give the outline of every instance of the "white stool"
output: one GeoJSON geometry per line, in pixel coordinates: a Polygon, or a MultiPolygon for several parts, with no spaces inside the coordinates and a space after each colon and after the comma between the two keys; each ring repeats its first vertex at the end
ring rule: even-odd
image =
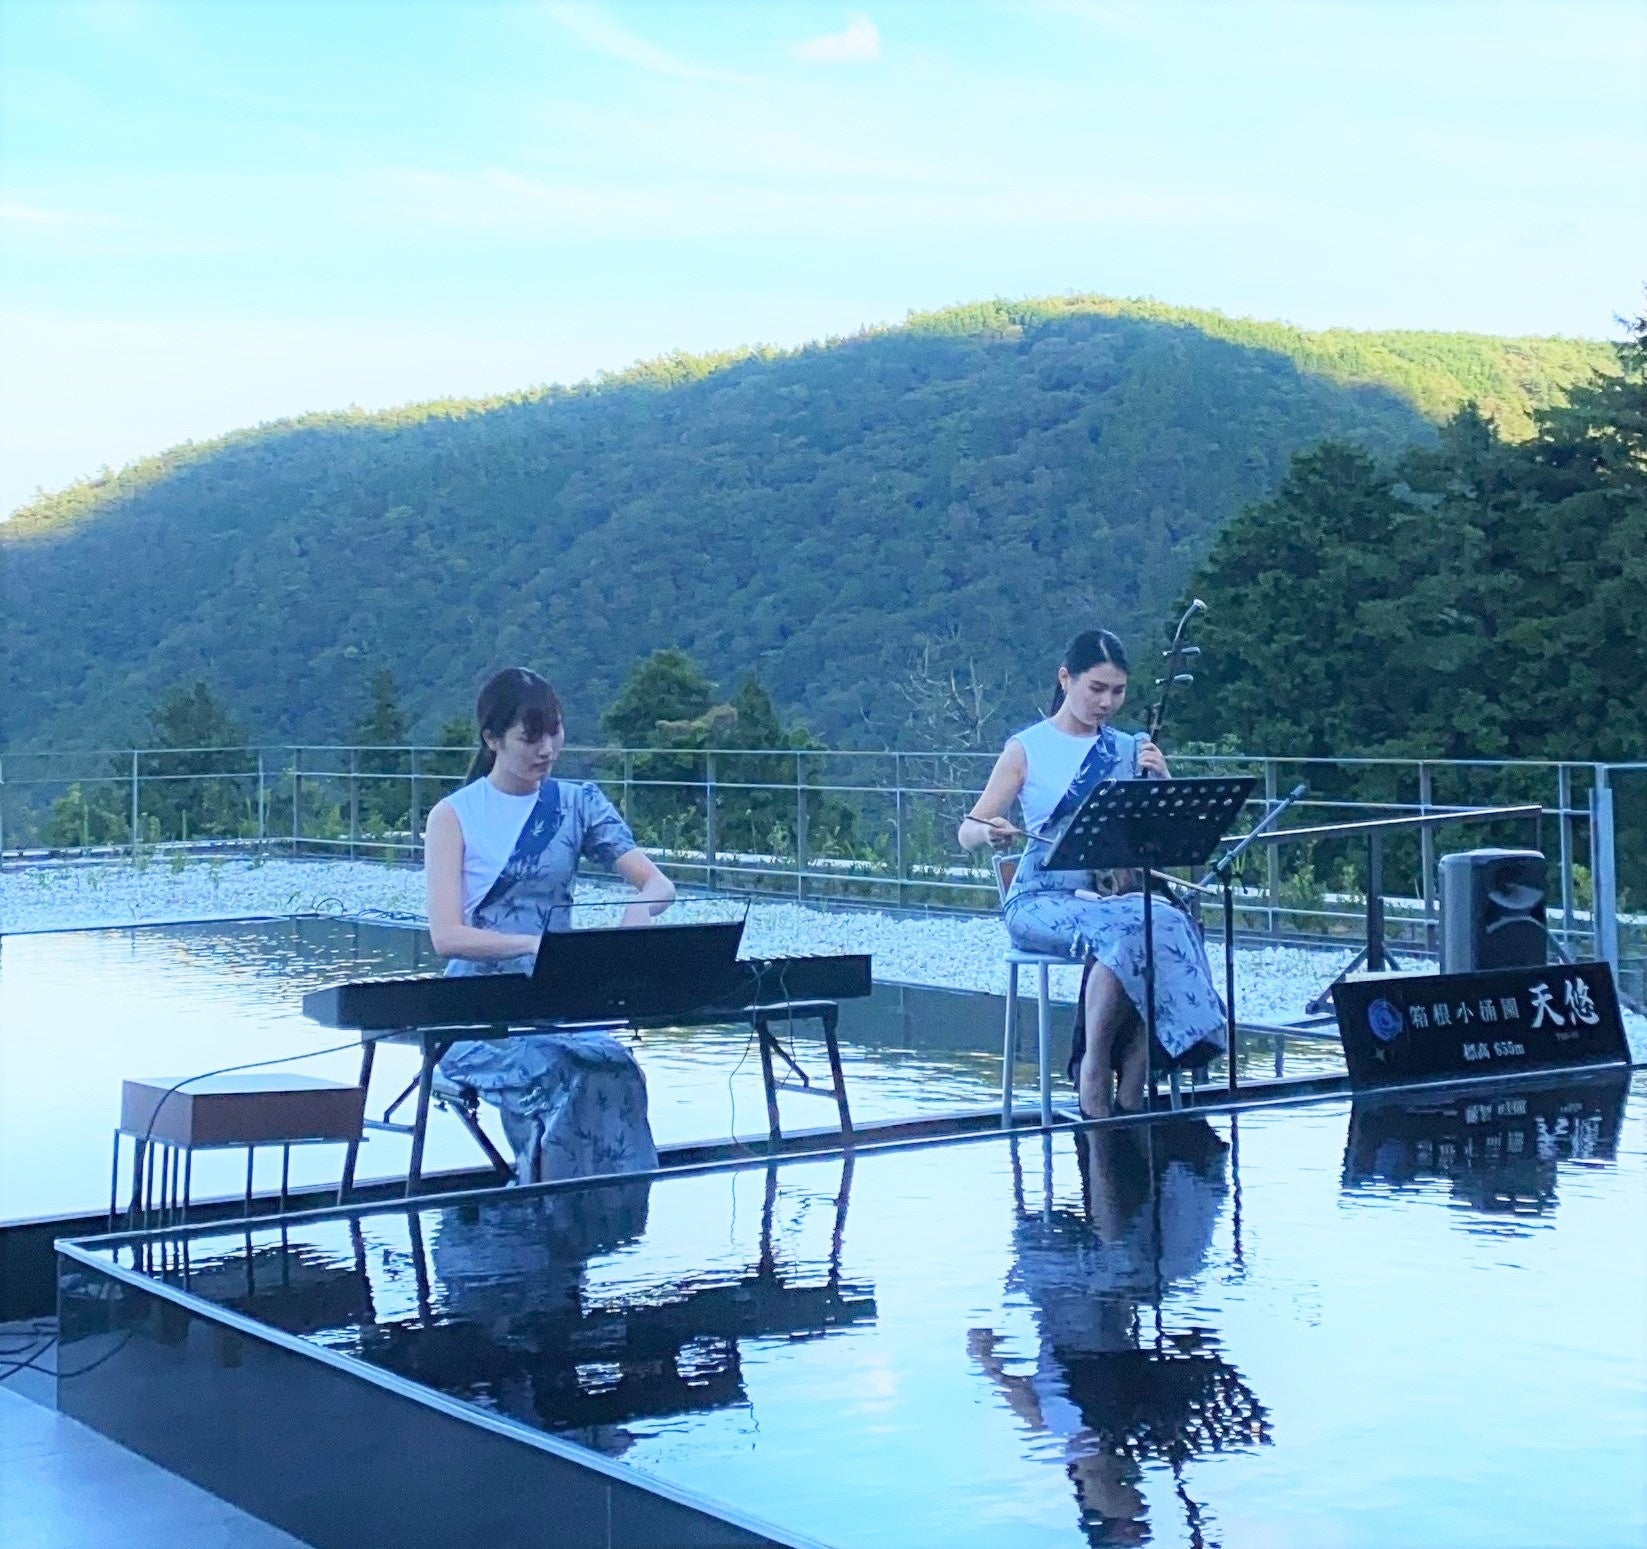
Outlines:
{"type": "MultiPolygon", "coordinates": [[[[1051,1100],[1051,1018],[1049,971],[1053,966],[1072,966],[1077,961],[1063,954],[1040,954],[1009,948],[1005,958],[1008,973],[1003,1051],[1002,1106],[1002,1128],[1011,1129],[1014,1124],[1013,1092],[1017,1045],[1017,1013],[1019,970],[1027,965],[1037,968],[1037,1011],[1040,1123],[1050,1125],[1054,1119],[1051,1100]]],[[[992,859],[999,893],[1003,906],[1019,862],[1019,857],[998,855],[992,859]]],[[[1180,1072],[1175,1068],[1169,1073],[1170,1105],[1175,1110],[1181,1106],[1180,1072]]]]}
{"type": "Polygon", "coordinates": [[[1051,1097],[1051,1012],[1049,972],[1053,966],[1071,966],[1071,960],[1067,955],[1034,953],[1010,948],[1006,954],[1007,977],[1002,1086],[1002,1128],[1011,1129],[1014,1124],[1014,1080],[1018,1043],[1018,998],[1020,969],[1033,965],[1037,971],[1037,1044],[1040,1121],[1045,1126],[1054,1121],[1051,1097]]]}
{"type": "MultiPolygon", "coordinates": [[[[1066,955],[1033,953],[1009,947],[1005,957],[1008,975],[1003,1052],[1002,1101],[1002,1128],[1013,1128],[1013,1097],[1017,1044],[1017,1013],[1019,972],[1022,967],[1035,966],[1037,970],[1037,1015],[1040,1123],[1050,1125],[1054,1118],[1051,1102],[1051,1014],[1049,971],[1052,966],[1070,966],[1073,960],[1066,955]]],[[[997,855],[992,858],[999,896],[1003,906],[1019,862],[1019,856],[997,855]]]]}

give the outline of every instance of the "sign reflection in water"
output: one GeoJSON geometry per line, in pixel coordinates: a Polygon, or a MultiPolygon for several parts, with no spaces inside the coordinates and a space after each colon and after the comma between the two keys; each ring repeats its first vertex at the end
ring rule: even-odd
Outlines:
{"type": "Polygon", "coordinates": [[[968,1335],[969,1352],[1023,1425],[1059,1443],[1085,1534],[1092,1544],[1135,1541],[1147,1533],[1145,1496],[1138,1487],[1145,1462],[1167,1464],[1193,1538],[1203,1509],[1186,1488],[1183,1466],[1198,1454],[1267,1444],[1271,1440],[1269,1414],[1239,1373],[1222,1355],[1215,1330],[1167,1316],[1162,1305],[1167,1288],[1201,1274],[1219,1214],[1229,1196],[1230,1147],[1204,1119],[1184,1119],[1148,1125],[1086,1130],[1073,1134],[1082,1186],[1079,1211],[1054,1202],[1051,1137],[1044,1138],[1041,1206],[1030,1209],[1014,1141],[1014,1260],[1008,1287],[1026,1295],[1032,1307],[1040,1345],[1031,1370],[1011,1370],[993,1328],[973,1328],[968,1335]]]}
{"type": "Polygon", "coordinates": [[[1504,1086],[1421,1100],[1361,1098],[1351,1108],[1342,1186],[1348,1191],[1447,1180],[1455,1197],[1488,1214],[1541,1213],[1555,1206],[1558,1161],[1612,1160],[1616,1152],[1629,1084],[1628,1071],[1553,1082],[1504,1086]]]}

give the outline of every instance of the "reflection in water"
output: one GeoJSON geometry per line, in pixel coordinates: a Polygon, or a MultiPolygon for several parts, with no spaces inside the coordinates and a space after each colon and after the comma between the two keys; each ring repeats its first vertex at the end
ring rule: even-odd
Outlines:
{"type": "MultiPolygon", "coordinates": [[[[1551,1092],[1522,1081],[1448,1098],[1337,1101],[1212,1119],[1230,1149],[1195,1121],[986,1137],[858,1154],[847,1229],[840,1157],[788,1157],[774,1179],[763,1159],[738,1169],[579,1189],[370,1210],[352,1241],[349,1217],[293,1218],[288,1247],[272,1219],[191,1239],[193,1290],[350,1357],[381,1361],[499,1413],[606,1450],[661,1481],[815,1541],[875,1549],[1069,1549],[1070,1544],[1428,1546],[1495,1549],[1505,1541],[1605,1548],[1647,1542],[1641,1443],[1647,1411],[1647,1245],[1637,1227],[1647,1195],[1647,1072],[1637,1073],[1620,1123],[1617,1084],[1591,1078],[1551,1092]]],[[[193,1338],[187,1319],[156,1317],[121,1293],[107,1317],[131,1305],[147,1339],[193,1338]]],[[[164,1273],[178,1275],[181,1239],[155,1245],[164,1273]]],[[[238,1357],[232,1338],[192,1353],[209,1363],[238,1357]]],[[[65,1357],[73,1370],[105,1354],[90,1342],[65,1357]]]]}
{"type": "Polygon", "coordinates": [[[822,1278],[784,1265],[774,1243],[773,1219],[778,1193],[778,1170],[767,1168],[758,1255],[740,1274],[687,1274],[675,1279],[593,1284],[589,1261],[643,1235],[650,1183],[644,1179],[541,1197],[526,1211],[518,1200],[443,1213],[432,1256],[440,1291],[435,1322],[393,1324],[368,1333],[362,1354],[415,1380],[511,1414],[610,1454],[623,1453],[637,1437],[629,1423],[715,1409],[745,1401],[739,1341],[766,1338],[802,1339],[875,1317],[871,1290],[842,1280],[840,1265],[851,1174],[850,1158],[843,1165],[827,1264],[822,1278]]]}
{"type": "Polygon", "coordinates": [[[358,1221],[349,1222],[353,1252],[348,1262],[306,1243],[292,1244],[287,1227],[244,1232],[239,1251],[222,1252],[220,1238],[211,1239],[212,1249],[200,1254],[191,1238],[163,1238],[137,1242],[116,1254],[117,1260],[129,1250],[133,1269],[165,1280],[194,1295],[300,1337],[371,1321],[375,1316],[365,1244],[358,1221]]]}
{"type": "Polygon", "coordinates": [[[1555,1207],[1558,1161],[1607,1160],[1615,1155],[1628,1089],[1629,1073],[1621,1072],[1544,1084],[1478,1089],[1464,1094],[1418,1100],[1389,1097],[1358,1098],[1352,1107],[1345,1153],[1342,1188],[1350,1192],[1444,1180],[1450,1184],[1453,1197],[1492,1215],[1540,1215],[1555,1207]]]}
{"type": "Polygon", "coordinates": [[[612,1256],[645,1235],[651,1182],[643,1179],[431,1211],[434,1228],[426,1245],[423,1211],[405,1215],[416,1312],[379,1322],[365,1237],[353,1221],[347,1259],[277,1240],[192,1265],[168,1242],[142,1268],[289,1332],[311,1336],[417,1382],[614,1455],[634,1444],[636,1421],[672,1418],[746,1402],[740,1346],[748,1339],[803,1340],[876,1317],[872,1287],[844,1279],[841,1264],[853,1160],[844,1158],[824,1266],[793,1261],[777,1239],[778,1168],[766,1168],[758,1250],[741,1271],[686,1271],[674,1277],[611,1276],[612,1256]]]}
{"type": "Polygon", "coordinates": [[[1010,1371],[995,1331],[978,1327],[968,1332],[968,1351],[1030,1431],[1056,1438],[1078,1503],[1082,1528],[1092,1545],[1143,1541],[1149,1536],[1144,1495],[1139,1487],[1144,1463],[1154,1460],[1171,1468],[1192,1544],[1202,1544],[1202,1507],[1189,1496],[1183,1464],[1198,1454],[1269,1442],[1269,1415],[1235,1369],[1222,1358],[1214,1330],[1170,1322],[1162,1307],[1168,1289],[1201,1273],[1226,1192],[1226,1144],[1204,1119],[1189,1119],[1074,1133],[1083,1191],[1079,1210],[1053,1203],[1051,1136],[1043,1137],[1043,1203],[1039,1211],[1027,1208],[1016,1140],[1014,1144],[1014,1263],[1008,1285],[1029,1297],[1040,1343],[1032,1372],[1010,1371]]]}

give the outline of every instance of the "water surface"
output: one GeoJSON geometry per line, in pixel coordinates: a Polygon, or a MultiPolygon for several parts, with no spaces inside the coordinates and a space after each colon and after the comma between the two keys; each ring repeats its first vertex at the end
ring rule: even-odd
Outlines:
{"type": "Polygon", "coordinates": [[[1647,1075],[1501,1088],[1433,1101],[1342,1101],[1085,1133],[982,1140],[531,1195],[463,1208],[378,1211],[352,1221],[211,1237],[159,1249],[148,1267],[199,1295],[828,1543],[858,1546],[1260,1545],[1636,1546],[1647,1532],[1647,1075]]]}
{"type": "MultiPolygon", "coordinates": [[[[281,920],[0,936],[0,1219],[94,1211],[108,1204],[111,1131],[118,1117],[123,1078],[178,1078],[225,1066],[343,1045],[342,1051],[277,1067],[345,1080],[358,1079],[359,1055],[348,1034],[307,1021],[300,1008],[304,992],[344,980],[441,970],[423,930],[302,916],[281,920]]],[[[840,1036],[854,1118],[868,1120],[972,1109],[998,1102],[1002,1004],[998,997],[881,985],[871,1000],[842,1003],[840,1036]]],[[[659,1141],[715,1140],[765,1131],[758,1057],[747,1027],[649,1030],[632,1045],[647,1075],[652,1126],[659,1141]]],[[[432,1171],[485,1164],[455,1119],[437,1114],[431,1122],[426,1167],[432,1171]]],[[[195,1197],[238,1193],[244,1188],[244,1152],[196,1157],[195,1197]]],[[[386,1044],[376,1064],[371,1112],[378,1115],[417,1071],[412,1051],[386,1044]]],[[[375,1133],[361,1151],[361,1178],[404,1175],[409,1146],[399,1137],[375,1133]]],[[[795,1095],[781,1099],[786,1128],[829,1127],[837,1119],[832,1101],[795,1095]]],[[[295,1151],[291,1173],[297,1183],[335,1181],[341,1164],[335,1148],[295,1151]]],[[[816,1023],[797,1024],[795,1053],[812,1079],[827,1082],[828,1069],[816,1023]]],[[[1342,1069],[1338,1046],[1288,1044],[1287,1070],[1342,1069]]],[[[1247,1074],[1269,1074],[1274,1065],[1273,1040],[1264,1039],[1243,1056],[1247,1074]]],[[[1067,1052],[1071,1009],[1057,1007],[1055,1048],[1067,1052]]],[[[1033,1006],[1025,1007],[1020,1052],[1034,1059],[1033,1006]]],[[[278,1187],[278,1156],[264,1157],[258,1186],[278,1187]]],[[[1032,1099],[1034,1070],[1019,1072],[1025,1102],[1032,1099]]]]}

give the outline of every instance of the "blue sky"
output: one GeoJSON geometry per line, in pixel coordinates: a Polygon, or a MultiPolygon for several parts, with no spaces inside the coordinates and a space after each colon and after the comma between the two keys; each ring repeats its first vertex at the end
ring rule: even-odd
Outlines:
{"type": "Polygon", "coordinates": [[[760,4],[235,0],[2,0],[0,26],[0,507],[184,439],[311,409],[502,391],[585,375],[671,350],[806,341],[956,301],[1080,290],[1143,296],[1314,326],[1451,328],[1612,336],[1615,314],[1639,310],[1647,271],[1647,6],[1566,1],[1036,0],[760,4]]]}

